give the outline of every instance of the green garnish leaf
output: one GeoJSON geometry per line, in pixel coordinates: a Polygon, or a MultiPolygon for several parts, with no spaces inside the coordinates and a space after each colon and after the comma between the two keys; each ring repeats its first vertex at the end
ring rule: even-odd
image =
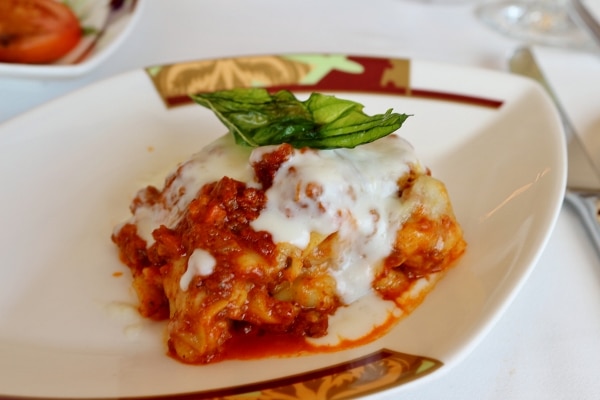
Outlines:
{"type": "Polygon", "coordinates": [[[385,113],[369,116],[363,112],[363,105],[356,102],[318,93],[312,93],[306,101],[299,101],[290,91],[282,90],[272,95],[265,88],[240,88],[190,96],[195,102],[212,110],[235,137],[236,143],[254,147],[287,143],[296,148],[309,147],[318,149],[351,148],[379,139],[399,129],[409,115],[393,113],[391,109],[385,113]]]}

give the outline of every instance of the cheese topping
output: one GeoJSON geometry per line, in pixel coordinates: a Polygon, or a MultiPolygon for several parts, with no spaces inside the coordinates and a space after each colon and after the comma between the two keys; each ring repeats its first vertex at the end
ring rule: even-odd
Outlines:
{"type": "Polygon", "coordinates": [[[204,277],[210,275],[213,271],[216,265],[216,261],[210,253],[202,249],[195,249],[188,260],[186,272],[182,276],[180,280],[180,286],[181,290],[187,290],[192,279],[196,276],[200,276],[204,277]]]}
{"type": "MultiPolygon", "coordinates": [[[[328,235],[338,231],[340,247],[336,253],[340,257],[329,264],[329,271],[336,281],[338,295],[345,304],[350,304],[370,292],[375,268],[390,253],[399,227],[411,213],[415,204],[403,203],[398,194],[398,181],[412,169],[422,173],[423,169],[410,144],[398,136],[392,135],[379,140],[350,149],[318,150],[310,149],[294,149],[291,155],[275,173],[272,186],[266,191],[267,203],[257,219],[251,224],[254,229],[268,231],[275,243],[288,242],[304,249],[312,232],[328,235]]],[[[205,148],[179,167],[172,180],[168,180],[168,195],[165,203],[144,204],[137,208],[131,221],[137,226],[138,236],[153,244],[152,231],[162,225],[172,229],[178,223],[187,207],[204,185],[226,176],[254,187],[258,186],[252,166],[279,146],[268,146],[252,149],[236,145],[230,135],[226,135],[205,148]]],[[[187,271],[181,279],[180,286],[185,291],[194,275],[207,276],[214,266],[208,253],[197,249],[190,258],[187,271]]]]}
{"type": "MultiPolygon", "coordinates": [[[[403,204],[398,195],[398,180],[409,172],[411,167],[418,168],[420,164],[410,144],[398,136],[389,136],[380,140],[351,149],[319,150],[308,149],[294,150],[291,156],[279,169],[274,177],[273,184],[267,191],[267,205],[252,225],[255,230],[266,230],[271,233],[275,242],[289,242],[303,249],[308,244],[311,231],[326,235],[338,232],[342,248],[336,252],[340,258],[332,261],[329,272],[336,280],[338,294],[346,304],[350,304],[370,291],[375,266],[390,253],[398,228],[410,214],[411,209],[407,210],[407,204],[403,204]]],[[[264,154],[274,150],[271,146],[255,149],[251,156],[251,162],[258,162],[264,154]]]]}
{"type": "Polygon", "coordinates": [[[168,189],[168,196],[166,204],[144,205],[137,208],[130,222],[136,225],[138,235],[150,245],[155,242],[151,233],[162,224],[171,229],[175,227],[183,215],[189,204],[197,195],[200,189],[206,184],[219,180],[224,176],[252,184],[254,175],[254,171],[248,161],[251,149],[243,146],[235,145],[232,135],[226,135],[213,142],[194,155],[187,161],[179,166],[172,180],[168,189]]]}

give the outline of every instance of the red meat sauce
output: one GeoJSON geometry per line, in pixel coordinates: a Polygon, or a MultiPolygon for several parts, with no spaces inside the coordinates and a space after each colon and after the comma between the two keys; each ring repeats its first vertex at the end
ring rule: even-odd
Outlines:
{"type": "MultiPolygon", "coordinates": [[[[174,281],[165,279],[173,271],[173,262],[191,254],[196,248],[209,249],[217,264],[225,267],[205,278],[203,284],[210,286],[211,292],[217,298],[225,298],[232,289],[228,276],[221,275],[229,266],[234,267],[236,256],[247,250],[260,254],[272,266],[277,265],[274,259],[276,246],[269,232],[254,230],[249,223],[257,218],[266,201],[265,192],[272,184],[275,173],[291,153],[291,146],[283,145],[274,152],[267,154],[263,160],[254,164],[256,175],[263,189],[247,187],[244,183],[225,177],[216,182],[206,184],[190,204],[179,224],[173,230],[162,225],[153,232],[154,243],[147,249],[147,243],[137,235],[136,225],[126,224],[112,238],[119,248],[121,260],[130,267],[134,278],[133,286],[140,300],[139,311],[145,317],[156,320],[170,319],[169,290],[172,294],[176,289],[167,287],[174,281]]],[[[376,328],[360,340],[344,341],[335,346],[320,348],[312,345],[306,340],[306,336],[319,337],[327,334],[328,320],[326,315],[319,321],[307,321],[311,315],[293,315],[287,330],[283,332],[266,330],[245,321],[231,321],[230,336],[223,344],[217,359],[253,359],[274,356],[294,355],[313,352],[335,351],[368,343],[384,334],[397,322],[397,318],[390,315],[387,322],[376,328]]],[[[155,204],[162,201],[161,193],[155,187],[148,187],[132,204],[133,209],[143,204],[155,204]]],[[[265,272],[262,267],[247,271],[252,284],[269,289],[272,275],[265,272]]],[[[281,319],[285,320],[286,310],[281,308],[272,310],[281,319]]],[[[169,349],[170,355],[174,355],[173,349],[169,349]]]]}

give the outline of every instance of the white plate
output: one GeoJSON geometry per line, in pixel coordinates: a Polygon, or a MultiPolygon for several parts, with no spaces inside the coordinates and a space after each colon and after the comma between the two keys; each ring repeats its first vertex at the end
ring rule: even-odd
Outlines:
{"type": "MultiPolygon", "coordinates": [[[[426,62],[338,56],[294,55],[206,61],[131,72],[91,86],[0,125],[0,185],[2,189],[0,223],[0,395],[54,397],[126,397],[198,392],[273,380],[348,362],[369,355],[382,359],[390,374],[409,358],[401,356],[398,362],[381,355],[380,349],[426,357],[415,359],[423,371],[387,383],[377,378],[369,391],[340,385],[340,396],[398,392],[417,383],[424,383],[456,365],[479,342],[504,311],[528,277],[550,235],[562,203],[566,172],[565,142],[556,112],[544,92],[530,81],[501,73],[426,62]],[[128,271],[119,261],[110,237],[114,225],[127,218],[129,201],[137,190],[148,183],[160,184],[166,171],[225,130],[209,110],[193,105],[168,108],[157,92],[178,88],[189,73],[185,87],[212,88],[210,82],[247,82],[277,85],[336,92],[365,104],[367,114],[393,109],[415,115],[398,132],[412,142],[424,162],[447,186],[469,245],[465,255],[414,313],[399,323],[390,333],[373,343],[346,351],[311,356],[249,361],[230,361],[204,366],[185,366],[167,357],[161,341],[163,325],[138,318],[128,271]],[[264,71],[277,67],[291,73],[284,83],[277,73],[265,78],[264,71]],[[235,75],[239,80],[215,79],[224,74],[235,75]]],[[[277,382],[289,391],[292,379],[277,382]]],[[[258,389],[246,386],[229,394],[258,389]]],[[[176,91],[166,97],[178,100],[176,91]]],[[[323,390],[324,378],[316,384],[323,390]]]]}
{"type": "Polygon", "coordinates": [[[80,21],[81,26],[90,32],[84,36],[77,46],[62,58],[53,63],[36,65],[30,64],[0,63],[0,76],[43,79],[70,78],[82,75],[90,71],[106,60],[123,42],[137,21],[145,0],[125,0],[117,7],[111,7],[111,0],[70,0],[69,2],[80,21]]]}

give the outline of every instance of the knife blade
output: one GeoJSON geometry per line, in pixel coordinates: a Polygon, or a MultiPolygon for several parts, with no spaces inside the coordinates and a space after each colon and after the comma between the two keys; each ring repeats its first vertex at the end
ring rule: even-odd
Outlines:
{"type": "Polygon", "coordinates": [[[571,0],[570,5],[571,12],[570,13],[572,18],[578,22],[581,27],[588,31],[589,34],[596,44],[596,45],[600,47],[600,24],[594,16],[588,9],[586,5],[580,0],[571,0]]]}
{"type": "Polygon", "coordinates": [[[567,115],[544,76],[531,50],[527,47],[519,47],[513,53],[509,61],[509,70],[513,73],[535,80],[545,89],[554,103],[561,118],[568,144],[568,169],[567,188],[564,200],[569,203],[578,214],[587,230],[594,245],[600,256],[600,174],[595,168],[589,155],[585,150],[567,115]]]}

